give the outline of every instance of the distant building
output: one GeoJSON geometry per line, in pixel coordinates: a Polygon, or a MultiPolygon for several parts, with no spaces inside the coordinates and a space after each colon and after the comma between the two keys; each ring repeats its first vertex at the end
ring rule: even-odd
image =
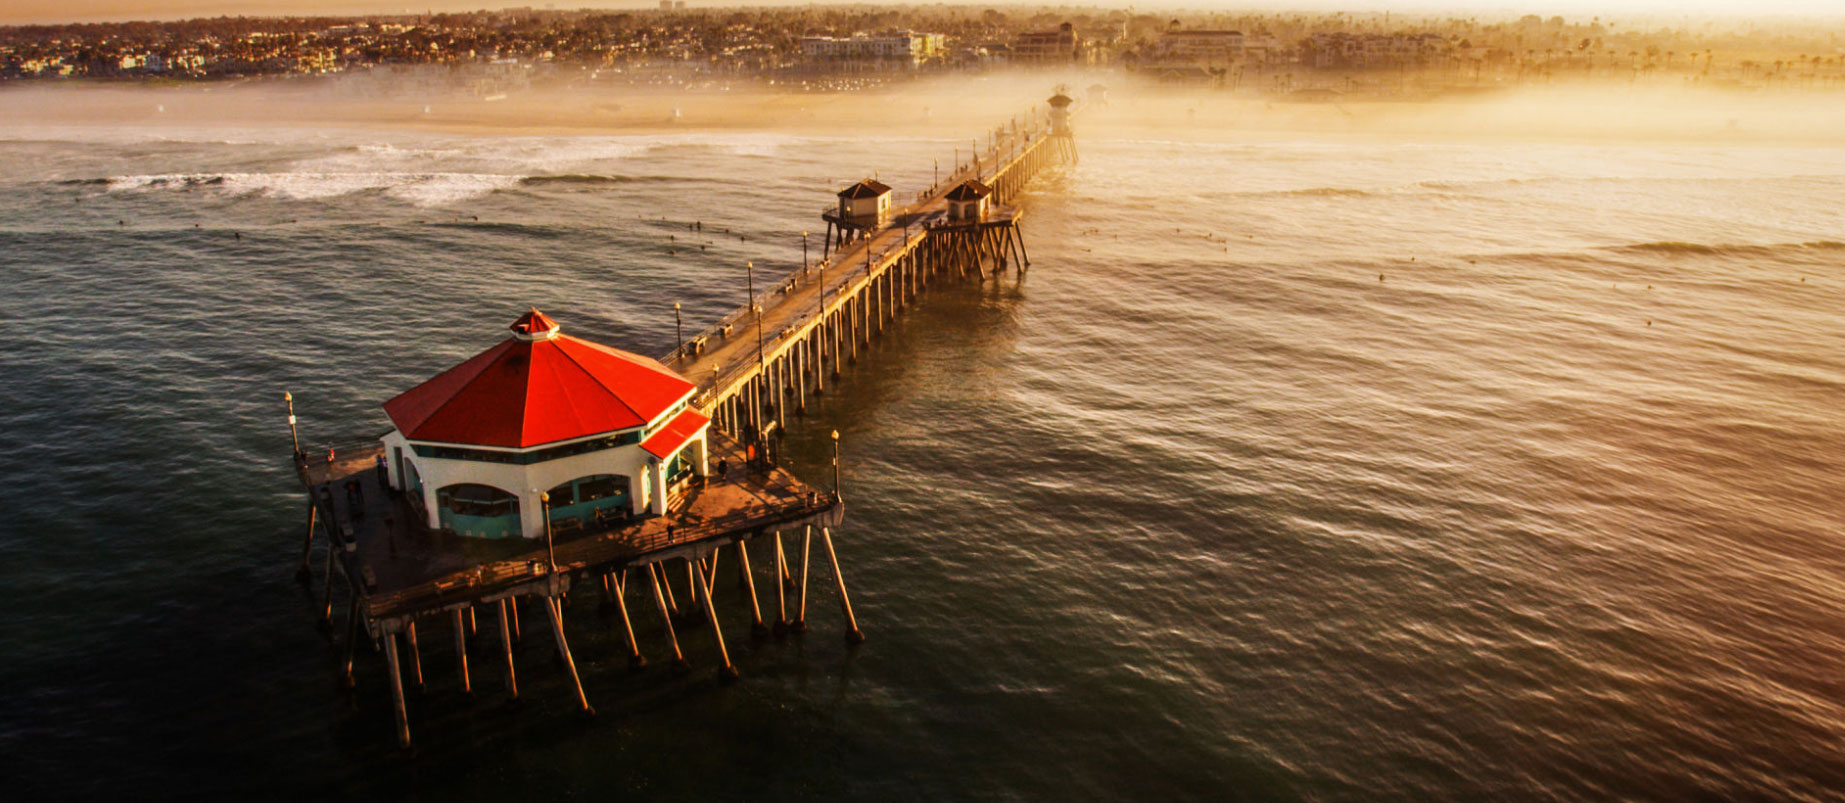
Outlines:
{"type": "Polygon", "coordinates": [[[1040,32],[1027,32],[1018,34],[1010,49],[1009,60],[1016,63],[1069,63],[1077,61],[1081,55],[1081,40],[1071,23],[1065,22],[1055,30],[1040,32]]]}
{"type": "Polygon", "coordinates": [[[1192,31],[1171,31],[1162,35],[1156,47],[1156,54],[1164,60],[1189,62],[1195,64],[1225,64],[1240,60],[1244,57],[1245,39],[1243,32],[1233,30],[1196,30],[1192,31]]]}
{"type": "Polygon", "coordinates": [[[1361,35],[1342,33],[1319,33],[1308,39],[1307,60],[1314,68],[1366,68],[1421,63],[1435,56],[1447,54],[1452,47],[1445,37],[1431,33],[1421,34],[1361,35]]]}
{"type": "Polygon", "coordinates": [[[810,60],[831,61],[890,62],[914,66],[939,57],[943,51],[943,34],[900,31],[892,34],[875,36],[857,33],[850,37],[811,36],[801,38],[800,43],[802,55],[810,60]]]}

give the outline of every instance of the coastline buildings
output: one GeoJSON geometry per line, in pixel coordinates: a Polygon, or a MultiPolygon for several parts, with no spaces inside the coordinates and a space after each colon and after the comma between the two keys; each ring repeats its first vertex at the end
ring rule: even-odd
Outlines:
{"type": "Polygon", "coordinates": [[[886,65],[913,69],[927,62],[940,59],[944,52],[944,38],[942,34],[916,32],[906,30],[882,35],[871,35],[860,32],[848,37],[808,36],[800,38],[800,52],[803,57],[811,62],[838,64],[844,62],[860,64],[886,65]]]}
{"type": "Polygon", "coordinates": [[[1008,57],[1011,62],[1033,64],[1065,64],[1078,62],[1083,56],[1083,41],[1076,32],[1072,23],[1064,22],[1056,29],[1050,31],[1028,32],[1018,34],[1011,46],[1008,57]]]}
{"type": "Polygon", "coordinates": [[[412,82],[415,88],[488,97],[523,88],[523,77],[488,74],[489,90],[467,69],[484,64],[545,84],[618,83],[686,88],[727,88],[752,79],[816,92],[866,87],[931,70],[985,71],[1011,67],[1119,64],[1157,78],[1290,91],[1310,71],[1352,72],[1427,67],[1430,86],[1616,79],[1630,83],[1642,77],[1692,85],[1804,88],[1845,87],[1845,58],[1830,31],[1791,24],[1654,28],[1589,19],[1406,17],[1383,14],[1289,14],[1179,12],[1173,17],[1116,9],[1060,9],[1053,13],[924,6],[870,13],[855,7],[686,8],[673,0],[659,10],[561,10],[532,8],[358,17],[223,17],[155,22],[93,23],[0,27],[0,80],[77,78],[199,80],[362,74],[381,70],[374,94],[398,94],[386,79],[414,67],[435,74],[412,82]],[[1046,19],[1065,22],[1045,31],[1046,19]]]}
{"type": "Polygon", "coordinates": [[[1240,30],[1174,30],[1163,34],[1156,46],[1155,53],[1160,59],[1179,60],[1201,65],[1222,65],[1244,59],[1245,36],[1240,30]]]}
{"type": "Polygon", "coordinates": [[[1380,34],[1359,35],[1344,33],[1316,33],[1305,44],[1304,62],[1317,69],[1344,68],[1367,68],[1389,66],[1424,64],[1436,58],[1445,57],[1452,52],[1453,46],[1446,38],[1434,33],[1380,34]]]}

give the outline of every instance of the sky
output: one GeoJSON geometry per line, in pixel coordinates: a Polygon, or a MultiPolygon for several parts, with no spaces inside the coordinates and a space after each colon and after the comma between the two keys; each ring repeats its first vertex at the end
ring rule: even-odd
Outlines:
{"type": "MultiPolygon", "coordinates": [[[[1616,16],[1626,14],[1645,14],[1675,18],[1689,15],[1739,17],[1804,15],[1830,17],[1845,17],[1845,0],[1161,0],[1134,2],[1123,0],[1059,0],[1075,4],[1108,7],[1283,10],[1338,11],[1446,11],[1489,14],[1522,13],[1616,16]]],[[[500,2],[477,0],[193,0],[0,0],[0,24],[12,24],[178,18],[222,15],[330,15],[470,10],[522,6],[567,8],[657,8],[652,0],[539,0],[500,2]]],[[[691,7],[721,7],[743,5],[806,5],[808,0],[687,0],[691,7]]],[[[950,0],[955,5],[1010,5],[1019,3],[984,3],[973,0],[950,0]]]]}

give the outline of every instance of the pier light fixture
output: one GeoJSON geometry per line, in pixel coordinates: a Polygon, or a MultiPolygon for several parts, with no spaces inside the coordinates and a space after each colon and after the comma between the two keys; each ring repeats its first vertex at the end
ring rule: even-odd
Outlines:
{"type": "Polygon", "coordinates": [[[296,458],[300,460],[302,453],[299,444],[296,416],[293,409],[291,392],[285,391],[284,396],[288,412],[287,419],[290,430],[293,449],[296,458]]]}
{"type": "Polygon", "coordinates": [[[809,234],[805,229],[801,234],[802,238],[803,256],[803,276],[807,275],[809,264],[808,239],[809,234]]]}
{"type": "Polygon", "coordinates": [[[766,366],[765,343],[763,331],[763,308],[757,301],[757,297],[753,289],[753,261],[746,261],[746,279],[748,283],[749,302],[755,318],[758,338],[758,349],[759,377],[767,377],[766,366]]]}
{"type": "Polygon", "coordinates": [[[686,357],[684,349],[685,343],[683,336],[682,325],[681,304],[678,302],[674,302],[673,307],[675,314],[675,323],[678,361],[683,365],[686,357]]]}
{"type": "Polygon", "coordinates": [[[549,576],[554,584],[557,567],[555,556],[553,535],[550,512],[550,493],[540,491],[539,496],[541,510],[543,514],[544,534],[545,533],[549,576]]]}

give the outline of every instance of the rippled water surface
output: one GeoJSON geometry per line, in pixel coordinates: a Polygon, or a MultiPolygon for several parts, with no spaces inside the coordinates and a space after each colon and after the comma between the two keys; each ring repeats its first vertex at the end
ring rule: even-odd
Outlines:
{"type": "Polygon", "coordinates": [[[850,516],[839,547],[868,645],[848,651],[832,595],[816,592],[805,638],[750,643],[741,596],[720,597],[744,682],[717,686],[708,630],[682,634],[696,673],[668,674],[657,621],[639,619],[655,668],[627,674],[619,626],[581,599],[565,615],[597,719],[581,721],[535,616],[520,656],[521,702],[506,703],[488,638],[474,647],[474,699],[459,696],[446,627],[423,638],[427,689],[410,700],[416,757],[395,753],[379,658],[362,653],[356,697],[333,688],[334,647],[316,631],[314,603],[292,580],[302,519],[279,394],[293,391],[309,444],[358,442],[385,428],[380,401],[493,342],[526,305],[539,305],[575,334],[651,354],[673,346],[673,301],[696,329],[742,301],[744,259],[769,272],[793,268],[836,183],[868,173],[913,192],[954,142],[695,133],[641,137],[508,137],[356,132],[16,130],[0,138],[0,510],[0,581],[9,603],[0,623],[0,769],[29,793],[60,797],[197,795],[940,799],[1825,797],[1845,787],[1845,513],[1845,149],[1082,138],[1082,163],[1044,177],[1028,192],[1031,269],[1021,280],[935,288],[794,431],[795,470],[820,479],[826,430],[843,431],[850,516]]]}

